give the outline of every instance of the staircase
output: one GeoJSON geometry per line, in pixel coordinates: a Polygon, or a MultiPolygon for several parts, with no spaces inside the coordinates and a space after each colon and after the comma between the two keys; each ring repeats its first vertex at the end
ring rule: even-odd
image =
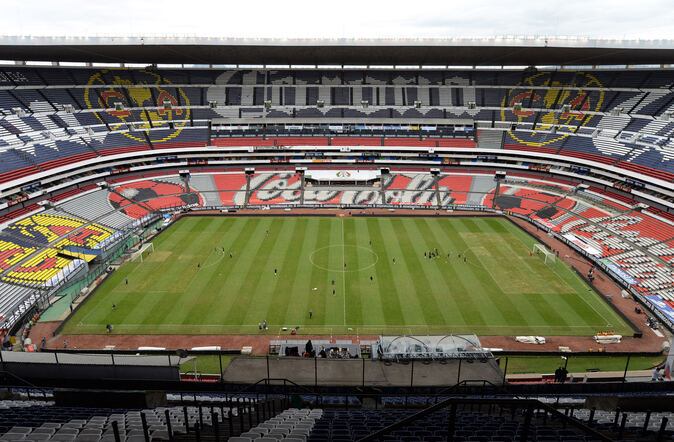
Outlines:
{"type": "Polygon", "coordinates": [[[187,428],[187,433],[174,434],[171,440],[181,442],[193,441],[216,442],[225,441],[230,438],[239,436],[271,418],[276,416],[286,409],[288,405],[284,399],[275,398],[257,402],[232,402],[230,407],[206,406],[202,407],[204,413],[210,416],[210,425],[203,423],[203,418],[193,426],[187,428]]]}
{"type": "Polygon", "coordinates": [[[477,149],[503,149],[503,144],[504,132],[500,130],[494,130],[482,129],[479,133],[477,144],[477,149]]]}

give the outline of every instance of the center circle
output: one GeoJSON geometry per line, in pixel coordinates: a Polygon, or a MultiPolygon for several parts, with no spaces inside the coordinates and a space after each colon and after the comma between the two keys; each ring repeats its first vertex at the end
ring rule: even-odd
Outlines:
{"type": "Polygon", "coordinates": [[[338,244],[336,245],[331,245],[319,248],[312,252],[309,258],[310,262],[317,268],[328,271],[343,272],[355,272],[365,270],[374,266],[378,261],[379,257],[371,248],[357,245],[346,245],[338,244]],[[344,267],[344,256],[353,256],[355,253],[359,253],[358,262],[346,262],[347,268],[344,267]]]}

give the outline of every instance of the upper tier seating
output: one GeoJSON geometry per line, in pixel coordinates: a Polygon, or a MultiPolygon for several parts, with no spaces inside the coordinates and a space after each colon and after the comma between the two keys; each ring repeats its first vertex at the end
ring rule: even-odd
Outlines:
{"type": "Polygon", "coordinates": [[[94,190],[75,198],[73,198],[59,205],[59,207],[71,214],[76,214],[80,217],[87,220],[92,221],[100,217],[113,211],[113,207],[109,202],[107,190],[94,190]]]}
{"type": "MultiPolygon", "coordinates": [[[[674,126],[663,117],[674,108],[674,94],[669,89],[674,82],[672,70],[634,71],[543,71],[534,75],[504,71],[316,71],[273,70],[267,71],[167,70],[155,71],[118,69],[5,67],[0,75],[0,145],[20,150],[19,158],[6,158],[0,171],[0,181],[7,181],[45,170],[88,160],[97,155],[112,155],[150,149],[198,147],[207,144],[207,122],[214,118],[264,117],[263,101],[272,98],[272,107],[266,116],[370,119],[405,118],[417,124],[425,118],[470,119],[492,126],[492,121],[518,122],[518,130],[508,131],[498,148],[561,155],[614,166],[671,182],[674,178],[674,126]],[[219,101],[216,110],[206,106],[210,98],[219,101]],[[470,102],[476,103],[476,109],[456,109],[470,102]],[[325,102],[325,108],[313,108],[319,98],[325,102]],[[372,107],[362,108],[359,100],[366,99],[372,107]],[[13,109],[22,109],[26,115],[15,115],[13,109]],[[412,108],[414,101],[423,103],[420,109],[412,108]],[[114,110],[117,102],[124,106],[123,111],[114,110]],[[514,110],[515,103],[521,103],[523,110],[514,110]],[[621,109],[620,114],[610,115],[613,109],[621,109]],[[62,110],[71,105],[74,113],[62,110]],[[173,109],[163,109],[167,101],[173,109]],[[92,83],[96,88],[80,87],[92,83]]],[[[354,145],[442,147],[475,147],[474,140],[434,138],[431,132],[421,140],[414,137],[377,139],[353,138],[354,145]]],[[[332,142],[324,137],[307,138],[291,136],[266,139],[262,144],[293,145],[325,145],[332,142]]],[[[213,145],[238,145],[234,139],[213,139],[213,145]]],[[[349,142],[348,136],[332,139],[338,146],[349,142]]]]}
{"type": "Polygon", "coordinates": [[[67,233],[84,225],[86,222],[80,219],[63,215],[53,212],[43,212],[24,218],[7,226],[2,232],[20,238],[25,241],[32,242],[44,246],[48,245],[67,233]]]}

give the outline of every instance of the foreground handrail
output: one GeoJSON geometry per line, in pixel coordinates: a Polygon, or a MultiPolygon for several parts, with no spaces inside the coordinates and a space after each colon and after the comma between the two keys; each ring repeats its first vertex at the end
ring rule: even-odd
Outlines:
{"type": "MultiPolygon", "coordinates": [[[[455,414],[457,405],[464,404],[497,405],[509,405],[527,409],[527,413],[525,417],[524,430],[521,435],[521,440],[526,441],[532,414],[534,409],[541,408],[559,417],[567,423],[580,429],[586,433],[606,442],[614,442],[612,439],[574,419],[537,400],[529,399],[482,399],[460,398],[449,398],[423,410],[360,439],[359,442],[365,442],[374,441],[391,432],[404,427],[410,423],[422,418],[434,412],[450,406],[453,415],[455,414]]],[[[448,432],[453,430],[453,421],[452,419],[448,432]]]]}
{"type": "Polygon", "coordinates": [[[28,386],[31,388],[40,391],[46,398],[47,390],[41,387],[39,387],[35,385],[23,378],[11,372],[4,370],[0,370],[0,375],[3,375],[8,376],[17,380],[28,386]]]}

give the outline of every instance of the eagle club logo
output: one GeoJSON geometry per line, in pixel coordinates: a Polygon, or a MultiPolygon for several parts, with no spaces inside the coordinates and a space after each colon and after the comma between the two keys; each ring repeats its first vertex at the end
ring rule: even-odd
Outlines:
{"type": "MultiPolygon", "coordinates": [[[[536,131],[530,132],[520,132],[508,131],[509,135],[519,143],[530,146],[542,147],[560,140],[570,135],[562,133],[550,134],[541,141],[540,137],[535,136],[542,131],[548,131],[554,126],[576,126],[582,122],[586,124],[593,118],[600,118],[591,114],[587,114],[588,111],[599,111],[604,100],[604,93],[603,89],[594,94],[590,95],[590,91],[603,86],[596,77],[590,74],[579,72],[575,73],[575,80],[573,85],[554,80],[550,72],[541,72],[528,77],[514,88],[509,90],[507,96],[502,100],[501,120],[510,121],[510,112],[516,117],[518,122],[525,122],[534,123],[532,117],[536,111],[525,109],[552,109],[554,106],[556,110],[542,111],[536,125],[536,131]],[[516,103],[522,103],[523,110],[512,109],[516,103]],[[564,105],[569,107],[569,112],[561,112],[564,105]],[[548,87],[551,89],[534,89],[537,87],[548,87]]],[[[559,131],[570,131],[564,128],[559,131]]]]}
{"type": "Polygon", "coordinates": [[[351,177],[351,173],[347,171],[338,171],[336,174],[337,177],[342,178],[349,178],[351,177]]]}
{"type": "MultiPolygon", "coordinates": [[[[116,122],[108,124],[112,130],[128,130],[128,124],[133,123],[135,128],[142,130],[154,128],[170,129],[169,122],[173,122],[173,128],[167,135],[166,131],[148,131],[147,133],[153,143],[167,142],[179,135],[182,130],[190,121],[190,109],[164,109],[164,104],[167,100],[174,106],[189,106],[190,102],[187,96],[181,88],[171,87],[170,81],[153,72],[106,69],[93,74],[89,79],[84,94],[84,98],[87,108],[94,109],[103,109],[116,122]],[[115,110],[115,106],[118,102],[123,104],[123,110],[115,110]]],[[[124,132],[123,135],[133,140],[143,143],[148,143],[143,133],[124,132]]],[[[96,116],[101,123],[106,123],[97,111],[96,116]]]]}

